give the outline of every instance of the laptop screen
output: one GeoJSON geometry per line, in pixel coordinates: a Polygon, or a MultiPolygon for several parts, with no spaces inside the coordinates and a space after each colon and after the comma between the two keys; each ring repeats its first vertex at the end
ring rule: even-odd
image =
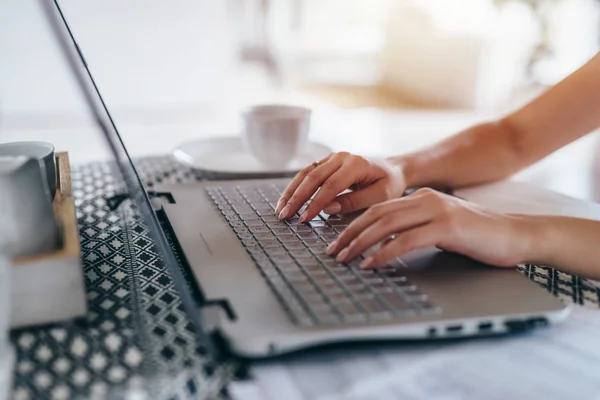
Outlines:
{"type": "Polygon", "coordinates": [[[72,31],[60,6],[58,0],[39,0],[48,23],[60,49],[61,56],[68,65],[70,74],[76,82],[76,87],[84,102],[86,109],[92,117],[98,132],[108,147],[124,183],[126,191],[123,195],[133,201],[148,230],[154,241],[158,252],[166,265],[175,285],[175,289],[179,292],[184,308],[193,324],[198,338],[209,351],[214,351],[211,341],[205,334],[204,326],[201,313],[188,287],[183,273],[180,268],[174,253],[161,227],[160,221],[153,209],[150,198],[145,189],[114,122],[97,86],[93,78],[90,67],[85,60],[84,52],[77,43],[72,31]]]}

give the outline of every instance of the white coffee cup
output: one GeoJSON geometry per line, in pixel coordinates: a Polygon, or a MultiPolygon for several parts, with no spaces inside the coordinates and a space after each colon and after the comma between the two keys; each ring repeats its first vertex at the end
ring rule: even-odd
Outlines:
{"type": "Polygon", "coordinates": [[[50,190],[46,177],[46,170],[43,160],[31,159],[23,156],[13,157],[0,157],[0,225],[2,229],[0,233],[0,252],[7,257],[12,258],[39,255],[54,250],[58,243],[58,227],[55,219],[50,190]]]}
{"type": "Polygon", "coordinates": [[[275,105],[259,105],[251,107],[243,113],[244,127],[244,140],[252,155],[261,163],[272,168],[283,168],[290,164],[307,147],[309,134],[312,110],[299,106],[273,104],[275,105]]]}

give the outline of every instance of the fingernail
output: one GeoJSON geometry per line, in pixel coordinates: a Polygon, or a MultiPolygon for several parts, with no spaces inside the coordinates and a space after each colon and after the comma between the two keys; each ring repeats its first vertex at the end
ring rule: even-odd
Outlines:
{"type": "Polygon", "coordinates": [[[325,207],[323,211],[328,214],[335,214],[341,211],[341,204],[338,202],[333,202],[331,203],[325,207]]]}
{"type": "Polygon", "coordinates": [[[349,249],[347,248],[345,248],[339,253],[335,261],[342,262],[346,261],[346,257],[347,257],[349,253],[349,249]]]}
{"type": "Polygon", "coordinates": [[[275,214],[279,215],[284,204],[283,199],[280,199],[277,203],[275,211],[275,214]]]}
{"type": "Polygon", "coordinates": [[[374,260],[373,257],[368,257],[359,264],[361,265],[359,265],[361,269],[365,269],[371,267],[373,263],[374,260]]]}
{"type": "Polygon", "coordinates": [[[326,252],[329,256],[330,255],[334,253],[336,248],[338,244],[337,241],[334,241],[327,247],[326,252]]]}
{"type": "Polygon", "coordinates": [[[300,224],[301,223],[303,223],[307,220],[308,216],[308,211],[304,211],[301,215],[299,219],[300,224]]]}
{"type": "Polygon", "coordinates": [[[290,210],[290,206],[288,205],[286,205],[280,213],[279,215],[279,219],[283,219],[287,218],[288,215],[290,210]]]}

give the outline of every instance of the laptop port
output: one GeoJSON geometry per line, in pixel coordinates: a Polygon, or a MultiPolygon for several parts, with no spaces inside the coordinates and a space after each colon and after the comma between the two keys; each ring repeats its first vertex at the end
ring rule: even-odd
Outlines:
{"type": "Polygon", "coordinates": [[[449,333],[454,333],[462,331],[463,328],[462,325],[451,325],[446,328],[446,331],[449,333]]]}
{"type": "Polygon", "coordinates": [[[506,320],[504,324],[510,332],[514,333],[518,333],[527,331],[530,326],[528,323],[522,320],[506,320]]]}
{"type": "Polygon", "coordinates": [[[430,329],[429,327],[428,334],[430,336],[435,336],[437,333],[437,329],[435,327],[431,327],[430,329]]]}
{"type": "Polygon", "coordinates": [[[478,328],[480,332],[487,332],[491,331],[493,327],[493,323],[491,322],[483,322],[478,325],[478,328]]]}
{"type": "Polygon", "coordinates": [[[531,318],[527,320],[527,324],[532,328],[543,327],[548,325],[548,320],[544,317],[534,317],[536,318],[531,318]]]}

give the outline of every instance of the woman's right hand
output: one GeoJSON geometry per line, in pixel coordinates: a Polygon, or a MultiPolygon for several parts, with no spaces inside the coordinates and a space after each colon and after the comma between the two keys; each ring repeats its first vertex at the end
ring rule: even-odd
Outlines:
{"type": "Polygon", "coordinates": [[[328,214],[345,214],[365,209],[374,204],[402,196],[406,188],[405,177],[401,166],[384,159],[370,159],[344,152],[331,154],[318,163],[309,165],[299,172],[286,188],[278,202],[275,213],[282,219],[287,219],[295,215],[302,206],[314,196],[300,218],[300,222],[305,222],[313,219],[319,212],[323,211],[328,214]],[[340,194],[350,188],[351,192],[340,194]]]}

